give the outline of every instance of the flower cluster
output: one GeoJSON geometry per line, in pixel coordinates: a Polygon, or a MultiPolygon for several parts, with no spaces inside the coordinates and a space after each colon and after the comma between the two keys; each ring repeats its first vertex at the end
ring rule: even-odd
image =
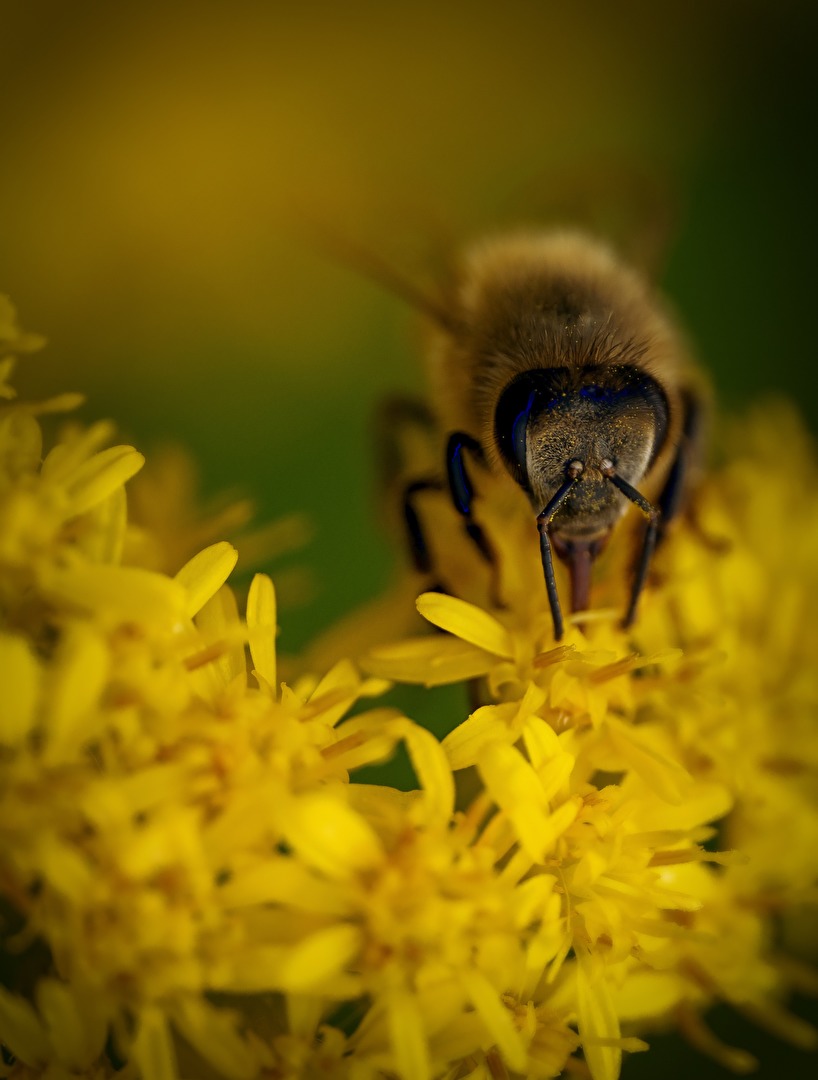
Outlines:
{"type": "MultiPolygon", "coordinates": [[[[766,409],[743,424],[720,469],[703,478],[689,515],[663,543],[636,627],[620,629],[628,540],[613,546],[601,565],[593,616],[573,620],[563,643],[555,644],[530,520],[494,503],[487,483],[480,513],[498,558],[499,588],[479,559],[463,553],[456,516],[436,491],[422,497],[440,577],[453,595],[425,592],[416,607],[437,631],[382,644],[408,624],[416,580],[324,641],[323,654],[348,654],[284,684],[276,666],[276,594],[268,576],[256,574],[241,609],[228,583],[238,552],[214,532],[244,523],[242,507],[201,522],[167,479],[137,476],[144,458],[129,446],[111,446],[111,425],[65,424],[46,454],[38,414],[71,411],[78,396],[18,402],[9,382],[15,357],[39,345],[0,305],[0,896],[0,1075],[20,1080],[228,1078],[391,1080],[547,1078],[584,1062],[594,1080],[616,1080],[623,1052],[645,1049],[641,1034],[671,1026],[739,1072],[751,1066],[748,1054],[717,1042],[702,1018],[713,1002],[725,1001],[801,1045],[813,1045],[815,1032],[784,1009],[786,991],[814,984],[812,973],[777,950],[775,928],[815,902],[817,630],[809,615],[818,593],[818,506],[802,497],[818,474],[815,452],[792,414],[766,409]],[[475,707],[442,740],[379,699],[392,682],[470,685],[475,707]],[[418,781],[412,792],[359,781],[357,770],[390,756],[402,744],[418,781]],[[782,429],[799,476],[780,473],[782,429]]],[[[289,543],[301,526],[277,531],[289,543]]]]}
{"type": "MultiPolygon", "coordinates": [[[[454,554],[440,553],[440,580],[458,580],[459,597],[427,592],[416,601],[420,614],[446,636],[421,636],[370,649],[363,662],[370,674],[429,686],[469,680],[478,686],[482,703],[442,741],[453,770],[476,768],[481,786],[513,837],[513,858],[521,877],[552,876],[561,896],[562,944],[555,963],[570,955],[581,989],[585,967],[594,971],[584,1011],[579,989],[574,1011],[594,1078],[617,1075],[620,1030],[674,1025],[724,1065],[743,1072],[753,1064],[746,1052],[723,1045],[707,1030],[701,1014],[716,1001],[726,1001],[778,1034],[805,1048],[816,1044],[815,1030],[785,1011],[780,1001],[792,985],[815,990],[815,975],[774,950],[779,923],[816,905],[818,686],[812,659],[818,652],[818,629],[812,616],[818,592],[818,503],[804,495],[818,480],[815,450],[790,406],[772,402],[725,435],[725,464],[701,479],[687,517],[667,535],[634,628],[621,629],[630,545],[627,540],[600,560],[597,608],[572,619],[563,644],[555,645],[540,582],[536,532],[487,499],[482,515],[493,549],[500,553],[500,608],[491,609],[491,571],[477,561],[465,575],[454,554]],[[783,431],[799,473],[782,474],[779,464],[783,431]]],[[[431,520],[454,515],[430,496],[425,509],[431,520]]]]}

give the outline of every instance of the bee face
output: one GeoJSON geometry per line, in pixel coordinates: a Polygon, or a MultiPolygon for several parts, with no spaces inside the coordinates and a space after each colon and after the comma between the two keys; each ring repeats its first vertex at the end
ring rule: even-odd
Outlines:
{"type": "Polygon", "coordinates": [[[494,435],[506,469],[528,493],[535,508],[542,509],[564,481],[569,463],[580,462],[583,472],[554,520],[553,531],[571,537],[593,538],[607,532],[624,509],[623,501],[602,472],[603,463],[633,485],[647,473],[666,441],[668,422],[668,404],[658,381],[631,365],[588,365],[582,368],[556,367],[531,370],[517,377],[500,397],[496,411],[494,435]]]}

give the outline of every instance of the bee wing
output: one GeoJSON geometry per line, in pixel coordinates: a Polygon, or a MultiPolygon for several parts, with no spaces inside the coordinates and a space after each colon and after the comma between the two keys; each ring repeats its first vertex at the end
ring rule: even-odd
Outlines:
{"type": "Polygon", "coordinates": [[[410,203],[396,196],[388,208],[368,204],[365,211],[350,206],[339,209],[330,216],[320,205],[292,204],[288,228],[305,245],[327,260],[373,282],[445,330],[452,330],[448,291],[452,277],[452,258],[462,245],[463,233],[449,217],[434,210],[433,199],[421,207],[421,195],[410,203]]]}

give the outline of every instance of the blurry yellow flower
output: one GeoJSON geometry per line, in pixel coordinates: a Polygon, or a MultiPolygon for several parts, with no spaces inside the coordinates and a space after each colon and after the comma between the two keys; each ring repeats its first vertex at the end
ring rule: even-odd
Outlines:
{"type": "Polygon", "coordinates": [[[128,528],[124,484],[141,466],[143,457],[129,447],[101,448],[111,433],[109,425],[70,426],[41,463],[41,433],[29,405],[14,403],[0,417],[0,592],[3,618],[0,649],[5,694],[0,732],[0,881],[16,927],[5,943],[19,966],[41,971],[32,1001],[15,993],[13,984],[0,995],[0,1036],[10,1051],[33,1070],[53,1061],[68,1069],[93,1071],[109,1036],[146,1076],[176,1075],[174,1030],[228,1075],[256,1076],[259,1054],[240,1035],[236,1014],[214,1010],[201,996],[204,991],[244,989],[249,952],[254,965],[266,938],[257,919],[267,899],[235,905],[235,880],[293,874],[296,866],[285,850],[284,823],[297,818],[299,797],[325,788],[342,815],[349,770],[386,756],[399,736],[379,722],[394,719],[393,710],[362,712],[348,726],[340,722],[357,699],[382,692],[383,682],[361,679],[349,663],[339,663],[325,677],[278,686],[275,659],[276,605],[271,582],[259,575],[251,588],[245,623],[225,582],[236,562],[236,549],[221,541],[192,556],[173,576],[122,563],[128,528]]]}
{"type": "MultiPolygon", "coordinates": [[[[745,424],[723,467],[705,477],[690,512],[663,544],[634,629],[618,627],[626,546],[615,546],[600,565],[598,607],[569,626],[564,644],[555,645],[532,532],[484,496],[486,525],[500,556],[505,607],[493,609],[484,566],[460,555],[457,517],[433,491],[427,500],[444,577],[459,595],[421,594],[416,608],[436,633],[400,639],[414,619],[415,578],[323,639],[297,678],[283,683],[276,649],[277,597],[271,579],[257,574],[241,607],[228,583],[239,553],[219,534],[245,523],[242,503],[209,517],[195,510],[186,459],[172,456],[138,487],[142,456],[130,446],[111,446],[112,426],[67,424],[46,454],[37,414],[71,408],[76,394],[32,404],[14,400],[11,355],[38,345],[0,303],[0,880],[3,966],[0,970],[0,1075],[25,1079],[331,1078],[341,1080],[536,1080],[587,1067],[593,1080],[617,1080],[623,1053],[645,1050],[640,1033],[671,1026],[728,1067],[747,1072],[754,1060],[708,1032],[705,1010],[721,1000],[798,1046],[814,1046],[815,1030],[785,1010],[785,993],[818,981],[778,949],[775,920],[815,906],[818,827],[814,604],[818,595],[818,509],[799,489],[818,480],[815,451],[791,414],[765,409],[745,424]],[[395,681],[435,685],[469,682],[476,707],[441,742],[393,708],[371,704],[395,681]],[[402,744],[418,782],[413,792],[356,782],[356,770],[389,757],[402,744]],[[801,464],[798,476],[780,472],[782,430],[801,464]]],[[[295,538],[297,523],[277,537],[284,545],[295,538]]]]}
{"type": "MultiPolygon", "coordinates": [[[[571,953],[585,1004],[577,1016],[586,1057],[596,1079],[617,1073],[618,1016],[632,1023],[687,1013],[686,1034],[731,1067],[744,1068],[748,1058],[711,1038],[696,1014],[718,999],[729,1001],[800,1045],[814,1045],[815,1031],[782,1011],[779,1000],[787,985],[774,945],[771,917],[816,901],[818,698],[816,621],[811,617],[818,595],[818,503],[802,496],[818,479],[815,450],[788,406],[774,405],[756,411],[727,441],[727,463],[704,478],[687,520],[680,522],[661,548],[638,622],[629,632],[616,624],[627,541],[600,562],[597,587],[603,606],[569,624],[564,642],[555,645],[534,545],[503,523],[485,492],[484,524],[502,560],[499,574],[512,603],[487,611],[485,581],[467,578],[462,597],[422,594],[416,608],[427,621],[446,633],[369,646],[361,662],[373,675],[431,686],[470,680],[477,708],[442,740],[453,769],[474,767],[506,826],[517,874],[554,875],[562,902],[562,943],[550,965],[555,972],[571,953]],[[798,474],[780,474],[781,437],[789,431],[798,474]],[[718,820],[721,840],[738,854],[707,852],[702,846],[718,820]],[[596,1033],[607,1024],[608,1051],[595,1053],[587,1039],[592,1018],[596,1033]]],[[[431,532],[449,509],[427,504],[431,532]]],[[[445,551],[438,572],[444,581],[453,577],[445,551]]]]}
{"type": "Polygon", "coordinates": [[[129,524],[124,555],[125,561],[172,575],[200,549],[226,537],[238,545],[241,567],[249,568],[303,546],[309,538],[310,529],[303,515],[291,514],[265,526],[246,531],[255,511],[252,502],[247,498],[213,500],[204,507],[200,506],[196,466],[189,454],[179,446],[168,446],[155,453],[128,490],[129,524]]]}

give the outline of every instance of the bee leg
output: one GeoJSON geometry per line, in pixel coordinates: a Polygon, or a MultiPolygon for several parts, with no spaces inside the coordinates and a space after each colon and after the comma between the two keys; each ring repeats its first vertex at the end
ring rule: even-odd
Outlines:
{"type": "Polygon", "coordinates": [[[629,627],[634,623],[638,601],[643,589],[651,559],[656,547],[660,528],[661,516],[658,510],[654,510],[648,521],[643,540],[642,547],[632,587],[630,600],[623,624],[625,628],[629,627]]]}
{"type": "Polygon", "coordinates": [[[661,510],[653,505],[638,491],[616,473],[610,461],[602,461],[601,466],[601,473],[613,483],[615,487],[641,510],[648,520],[637,565],[629,603],[623,623],[624,628],[631,626],[635,618],[638,601],[644,586],[650,562],[656,546],[662,519],[661,510]]]}
{"type": "Polygon", "coordinates": [[[439,480],[421,479],[407,485],[403,492],[402,501],[403,517],[410,554],[414,568],[419,574],[432,574],[433,564],[424,529],[415,502],[415,497],[418,493],[431,490],[440,491],[443,486],[439,480]]]}
{"type": "Polygon", "coordinates": [[[682,437],[669,473],[658,499],[658,507],[661,513],[661,521],[658,538],[658,543],[662,540],[667,525],[677,514],[682,504],[691,468],[694,465],[699,452],[703,436],[703,410],[701,405],[690,393],[684,395],[684,413],[682,437]]]}
{"type": "Polygon", "coordinates": [[[465,531],[493,572],[492,596],[495,606],[503,607],[499,594],[499,567],[496,554],[482,527],[472,517],[472,506],[475,496],[475,491],[464,460],[464,450],[468,450],[481,465],[485,465],[485,455],[482,447],[476,439],[464,432],[454,432],[449,437],[446,450],[446,464],[449,489],[453,504],[464,519],[465,531]]]}
{"type": "MultiPolygon", "coordinates": [[[[431,471],[417,473],[413,451],[429,443],[429,464],[433,463],[437,436],[436,420],[426,403],[419,399],[395,395],[380,402],[375,416],[374,433],[377,450],[379,502],[386,508],[388,517],[403,534],[411,564],[419,574],[434,580],[435,568],[417,498],[422,492],[443,490],[442,480],[431,471]]],[[[442,586],[435,584],[429,588],[442,592],[442,586]]]]}
{"type": "Polygon", "coordinates": [[[582,471],[582,463],[572,461],[568,467],[566,479],[553,497],[537,518],[537,524],[540,540],[541,559],[545,578],[546,590],[552,617],[555,641],[561,640],[564,632],[564,626],[561,608],[557,591],[554,571],[552,545],[548,530],[551,521],[577,481],[582,471]]]}

